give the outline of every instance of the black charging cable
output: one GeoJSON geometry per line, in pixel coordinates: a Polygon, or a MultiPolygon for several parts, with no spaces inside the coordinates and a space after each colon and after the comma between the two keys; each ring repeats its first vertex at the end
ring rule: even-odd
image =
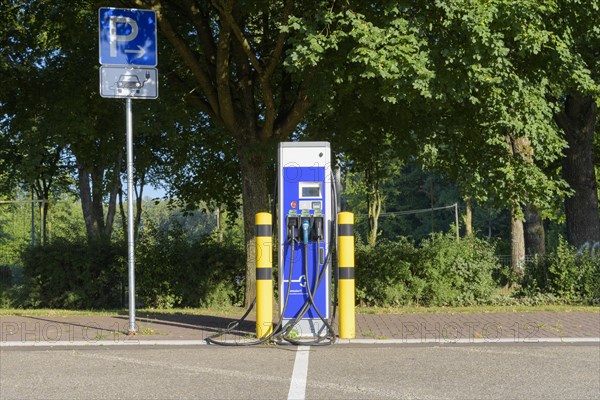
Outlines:
{"type": "Polygon", "coordinates": [[[280,335],[283,321],[283,317],[288,304],[291,287],[294,259],[294,252],[296,239],[295,234],[295,227],[291,226],[291,246],[292,252],[290,256],[291,260],[290,265],[290,278],[287,284],[287,288],[282,311],[279,319],[277,323],[270,334],[265,337],[256,340],[239,342],[235,341],[222,341],[216,340],[216,338],[233,332],[237,326],[243,322],[256,304],[256,296],[251,305],[242,317],[238,320],[228,325],[227,329],[221,330],[205,339],[206,343],[224,346],[249,346],[262,344],[267,342],[280,335]]]}
{"type": "MultiPolygon", "coordinates": [[[[301,309],[293,319],[282,326],[285,312],[288,304],[293,274],[294,258],[296,241],[295,226],[291,225],[290,240],[290,268],[283,308],[279,319],[271,334],[258,340],[240,342],[222,341],[216,340],[216,338],[232,332],[246,319],[256,304],[256,297],[246,312],[241,318],[229,324],[227,328],[210,336],[205,339],[207,343],[224,346],[245,346],[258,345],[279,338],[295,345],[327,345],[335,343],[336,335],[332,326],[322,315],[315,303],[314,297],[331,263],[331,258],[334,248],[338,251],[335,242],[337,238],[337,196],[334,178],[332,174],[332,222],[328,252],[317,278],[313,290],[311,290],[308,272],[308,244],[304,243],[304,258],[303,262],[308,296],[301,309]],[[299,341],[291,337],[290,334],[311,306],[325,325],[328,333],[324,336],[318,335],[317,339],[312,341],[299,341]]],[[[337,305],[337,274],[334,274],[334,300],[332,322],[335,318],[337,305]]],[[[272,216],[275,215],[276,207],[278,177],[276,173],[272,216]]],[[[320,265],[320,252],[319,232],[317,232],[317,264],[320,265]]]]}
{"type": "MultiPolygon", "coordinates": [[[[327,320],[321,313],[316,304],[314,298],[324,275],[323,273],[326,269],[326,264],[324,264],[319,274],[313,289],[311,291],[310,277],[308,273],[308,245],[306,227],[303,227],[305,236],[304,245],[304,259],[303,259],[305,279],[306,279],[307,299],[291,325],[292,326],[296,325],[308,311],[312,307],[321,321],[323,322],[328,334],[324,336],[317,334],[317,339],[310,341],[301,341],[289,336],[289,333],[282,335],[283,340],[295,345],[327,345],[335,343],[335,333],[332,327],[327,320]],[[328,338],[329,342],[325,342],[328,338]]],[[[317,242],[317,262],[320,261],[318,257],[319,248],[320,248],[318,239],[317,242]]]]}

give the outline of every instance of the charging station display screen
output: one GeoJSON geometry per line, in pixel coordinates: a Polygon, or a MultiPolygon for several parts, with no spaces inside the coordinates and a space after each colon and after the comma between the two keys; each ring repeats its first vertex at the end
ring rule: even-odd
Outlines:
{"type": "Polygon", "coordinates": [[[311,183],[304,182],[300,182],[300,198],[318,198],[322,197],[321,194],[321,182],[309,182],[311,183]]]}
{"type": "Polygon", "coordinates": [[[317,187],[303,187],[302,190],[302,197],[319,197],[319,188],[317,187]]]}

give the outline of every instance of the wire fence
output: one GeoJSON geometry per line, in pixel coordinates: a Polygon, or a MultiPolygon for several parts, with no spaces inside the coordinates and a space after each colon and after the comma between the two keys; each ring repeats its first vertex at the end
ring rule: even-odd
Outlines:
{"type": "Polygon", "coordinates": [[[513,266],[512,255],[497,255],[497,260],[500,265],[504,268],[514,270],[519,270],[517,269],[523,270],[526,264],[531,262],[535,260],[537,256],[526,255],[520,260],[516,266],[513,266]]]}
{"type": "MultiPolygon", "coordinates": [[[[384,211],[379,214],[378,223],[378,238],[391,240],[395,240],[401,236],[410,237],[419,242],[435,232],[453,232],[458,235],[459,220],[458,209],[458,204],[456,203],[451,205],[409,210],[395,211],[384,211]]],[[[365,238],[369,229],[369,214],[357,213],[355,223],[356,233],[362,237],[365,238]]]]}

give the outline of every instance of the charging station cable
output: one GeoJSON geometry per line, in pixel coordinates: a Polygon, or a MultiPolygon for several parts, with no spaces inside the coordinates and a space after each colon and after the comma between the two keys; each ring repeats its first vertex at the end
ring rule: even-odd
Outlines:
{"type": "MultiPolygon", "coordinates": [[[[299,313],[293,319],[282,326],[285,312],[287,308],[291,287],[293,273],[295,246],[297,242],[296,235],[296,228],[292,225],[289,233],[290,247],[290,268],[283,308],[279,319],[271,334],[258,340],[241,342],[228,342],[215,340],[216,338],[231,332],[245,320],[255,305],[256,297],[251,305],[241,318],[229,324],[227,328],[205,339],[207,343],[225,346],[246,346],[262,344],[273,339],[279,338],[296,345],[327,345],[335,343],[336,335],[332,326],[322,315],[315,304],[314,297],[328,269],[334,249],[338,251],[336,243],[337,237],[336,231],[337,227],[337,196],[333,174],[331,178],[332,186],[332,202],[333,208],[332,213],[330,238],[327,255],[315,283],[313,291],[311,290],[308,273],[308,244],[310,224],[308,220],[304,220],[302,224],[303,236],[304,258],[303,262],[306,281],[306,285],[308,297],[299,313]],[[298,341],[288,336],[312,305],[327,329],[327,335],[318,337],[313,341],[298,341]],[[330,341],[324,342],[327,338],[330,341]]],[[[333,314],[332,320],[335,319],[337,304],[337,276],[334,276],[334,291],[333,314]]],[[[321,226],[317,224],[317,265],[321,264],[319,253],[320,247],[321,226]]],[[[276,189],[276,195],[274,199],[273,208],[275,210],[276,199],[278,194],[276,189]]],[[[277,176],[275,186],[277,188],[277,176]]]]}
{"type": "Polygon", "coordinates": [[[256,304],[256,297],[253,301],[251,305],[242,317],[236,321],[230,323],[226,329],[221,330],[205,339],[206,343],[224,346],[249,346],[262,344],[268,342],[274,338],[279,337],[282,333],[283,316],[288,303],[290,294],[294,260],[294,252],[296,240],[295,226],[291,226],[290,236],[291,244],[290,278],[287,284],[286,293],[283,306],[283,310],[277,323],[273,329],[271,334],[263,338],[251,341],[245,341],[241,342],[233,341],[220,341],[215,339],[219,337],[232,332],[244,321],[256,304]]]}

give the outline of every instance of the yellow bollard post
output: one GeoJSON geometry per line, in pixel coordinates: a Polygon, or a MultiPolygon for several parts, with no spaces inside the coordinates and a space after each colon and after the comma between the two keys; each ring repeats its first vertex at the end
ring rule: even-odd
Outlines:
{"type": "Polygon", "coordinates": [[[355,302],[354,235],[354,214],[349,212],[341,212],[338,216],[338,274],[339,280],[338,284],[339,288],[339,337],[343,339],[350,339],[355,338],[355,302]]]}
{"type": "Polygon", "coordinates": [[[263,338],[271,334],[272,330],[273,306],[272,264],[272,217],[270,213],[262,212],[256,214],[255,218],[256,234],[256,335],[258,339],[263,338]]]}

